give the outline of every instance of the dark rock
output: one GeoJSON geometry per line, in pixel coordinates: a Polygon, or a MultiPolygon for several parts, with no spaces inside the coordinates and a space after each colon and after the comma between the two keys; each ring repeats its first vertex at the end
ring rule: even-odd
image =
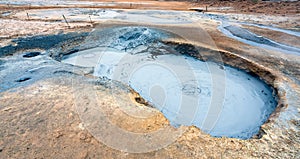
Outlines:
{"type": "Polygon", "coordinates": [[[199,52],[193,45],[189,44],[178,44],[175,48],[176,51],[180,54],[186,55],[189,56],[196,56],[198,53],[199,52]]]}
{"type": "Polygon", "coordinates": [[[26,53],[22,56],[25,58],[29,58],[37,56],[41,54],[40,52],[30,52],[26,53]]]}
{"type": "Polygon", "coordinates": [[[28,77],[23,77],[25,78],[21,78],[17,80],[15,81],[17,82],[22,82],[32,79],[28,77]]]}
{"type": "Polygon", "coordinates": [[[267,133],[262,129],[260,129],[258,133],[252,136],[253,139],[261,139],[263,136],[264,135],[267,133]]]}

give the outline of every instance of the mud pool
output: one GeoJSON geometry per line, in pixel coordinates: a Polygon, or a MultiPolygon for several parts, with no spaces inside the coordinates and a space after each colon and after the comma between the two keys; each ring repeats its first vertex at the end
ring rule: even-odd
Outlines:
{"type": "Polygon", "coordinates": [[[62,62],[83,67],[94,67],[94,71],[93,75],[97,77],[104,77],[109,79],[118,81],[129,86],[137,92],[147,101],[163,113],[173,126],[177,126],[184,125],[188,126],[193,125],[210,134],[216,137],[226,136],[235,138],[248,139],[259,132],[260,127],[268,118],[275,109],[277,103],[275,99],[271,88],[258,78],[238,69],[211,62],[204,62],[194,58],[165,50],[164,44],[156,42],[167,36],[167,34],[161,31],[144,28],[134,27],[120,29],[115,37],[110,37],[113,39],[107,47],[99,47],[83,50],[64,57],[62,62]],[[164,54],[154,55],[148,47],[159,47],[164,54]]]}

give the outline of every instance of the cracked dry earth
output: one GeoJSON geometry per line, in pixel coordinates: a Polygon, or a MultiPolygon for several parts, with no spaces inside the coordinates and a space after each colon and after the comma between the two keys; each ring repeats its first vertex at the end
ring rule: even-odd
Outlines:
{"type": "MultiPolygon", "coordinates": [[[[35,20],[28,21],[23,19],[16,14],[1,19],[0,25],[6,29],[1,29],[0,68],[0,158],[299,158],[300,154],[299,109],[300,103],[300,54],[289,54],[276,50],[244,43],[236,39],[228,37],[219,30],[220,20],[209,17],[191,23],[179,18],[181,14],[193,17],[195,12],[173,11],[159,11],[155,12],[142,10],[126,11],[117,11],[113,14],[128,14],[127,19],[119,15],[115,17],[107,17],[94,22],[93,28],[89,22],[83,21],[70,22],[71,28],[67,27],[64,23],[50,20],[44,21],[37,16],[35,20]],[[188,41],[182,41],[178,39],[170,39],[166,43],[173,45],[180,43],[186,44],[182,52],[190,54],[194,58],[219,62],[219,55],[225,64],[245,70],[260,77],[264,81],[274,88],[278,104],[275,110],[256,136],[246,140],[223,137],[213,137],[193,126],[172,127],[163,114],[141,99],[139,95],[126,86],[118,83],[114,84],[93,76],[93,68],[74,66],[60,62],[61,54],[54,57],[50,55],[49,50],[58,46],[65,53],[70,53],[68,49],[81,43],[85,36],[94,29],[110,28],[116,26],[145,26],[166,29],[184,37],[188,41]],[[168,127],[172,133],[182,129],[186,130],[177,137],[175,141],[156,150],[142,153],[131,153],[123,149],[113,148],[101,140],[90,130],[80,114],[94,110],[100,109],[104,112],[111,123],[126,131],[146,134],[168,127]],[[201,41],[194,33],[201,27],[208,34],[215,44],[211,46],[205,40],[201,41]],[[43,43],[46,38],[40,38],[40,44],[35,40],[30,41],[26,36],[37,35],[55,36],[50,39],[54,44],[49,46],[43,43]],[[146,112],[154,114],[150,117],[142,119],[133,117],[125,111],[146,112]],[[168,19],[174,15],[175,21],[169,20],[169,25],[154,19],[159,17],[168,19]],[[147,17],[144,22],[137,22],[135,15],[140,14],[147,17]],[[187,51],[190,45],[194,45],[201,54],[187,51]],[[40,52],[35,54],[28,54],[28,52],[40,52]],[[87,107],[94,104],[98,107],[87,107]],[[24,39],[15,40],[22,36],[24,39]],[[67,44],[60,45],[67,40],[67,44]],[[36,43],[41,45],[32,45],[36,43]]],[[[277,42],[298,48],[300,42],[279,39],[278,35],[289,38],[298,39],[299,37],[281,32],[264,29],[253,26],[241,26],[240,27],[277,42]]],[[[113,137],[119,132],[111,132],[113,140],[125,146],[121,139],[113,137]]],[[[147,143],[151,146],[161,141],[157,139],[147,143]]],[[[86,15],[79,13],[78,17],[86,15]]],[[[241,15],[242,19],[248,15],[241,15]]],[[[24,11],[13,11],[17,13],[24,11]]]]}

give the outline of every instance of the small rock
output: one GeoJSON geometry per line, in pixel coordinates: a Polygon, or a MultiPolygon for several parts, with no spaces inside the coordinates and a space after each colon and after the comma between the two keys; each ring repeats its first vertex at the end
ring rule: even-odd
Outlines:
{"type": "Polygon", "coordinates": [[[58,138],[64,135],[63,134],[61,131],[55,131],[53,135],[55,138],[58,138]]]}
{"type": "Polygon", "coordinates": [[[32,79],[29,77],[23,77],[25,78],[21,78],[17,80],[15,81],[17,82],[22,82],[32,79]]]}
{"type": "Polygon", "coordinates": [[[82,130],[84,130],[85,129],[82,123],[81,123],[77,126],[82,130]]]}
{"type": "Polygon", "coordinates": [[[9,111],[13,108],[11,107],[7,107],[9,108],[4,108],[3,111],[9,111]]]}
{"type": "Polygon", "coordinates": [[[41,54],[40,52],[30,52],[26,53],[22,56],[25,58],[29,58],[37,56],[41,54]]]}
{"type": "Polygon", "coordinates": [[[85,140],[87,137],[85,133],[84,132],[80,132],[79,135],[80,140],[85,140]]]}

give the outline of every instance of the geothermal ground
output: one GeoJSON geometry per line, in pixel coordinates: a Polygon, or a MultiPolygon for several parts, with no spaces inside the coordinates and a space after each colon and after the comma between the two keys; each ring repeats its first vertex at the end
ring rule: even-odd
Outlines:
{"type": "Polygon", "coordinates": [[[291,2],[247,1],[240,2],[224,1],[179,2],[171,1],[139,1],[57,0],[53,1],[33,0],[0,0],[0,154],[0,158],[299,158],[300,154],[300,21],[300,2],[296,1],[291,2]]]}

